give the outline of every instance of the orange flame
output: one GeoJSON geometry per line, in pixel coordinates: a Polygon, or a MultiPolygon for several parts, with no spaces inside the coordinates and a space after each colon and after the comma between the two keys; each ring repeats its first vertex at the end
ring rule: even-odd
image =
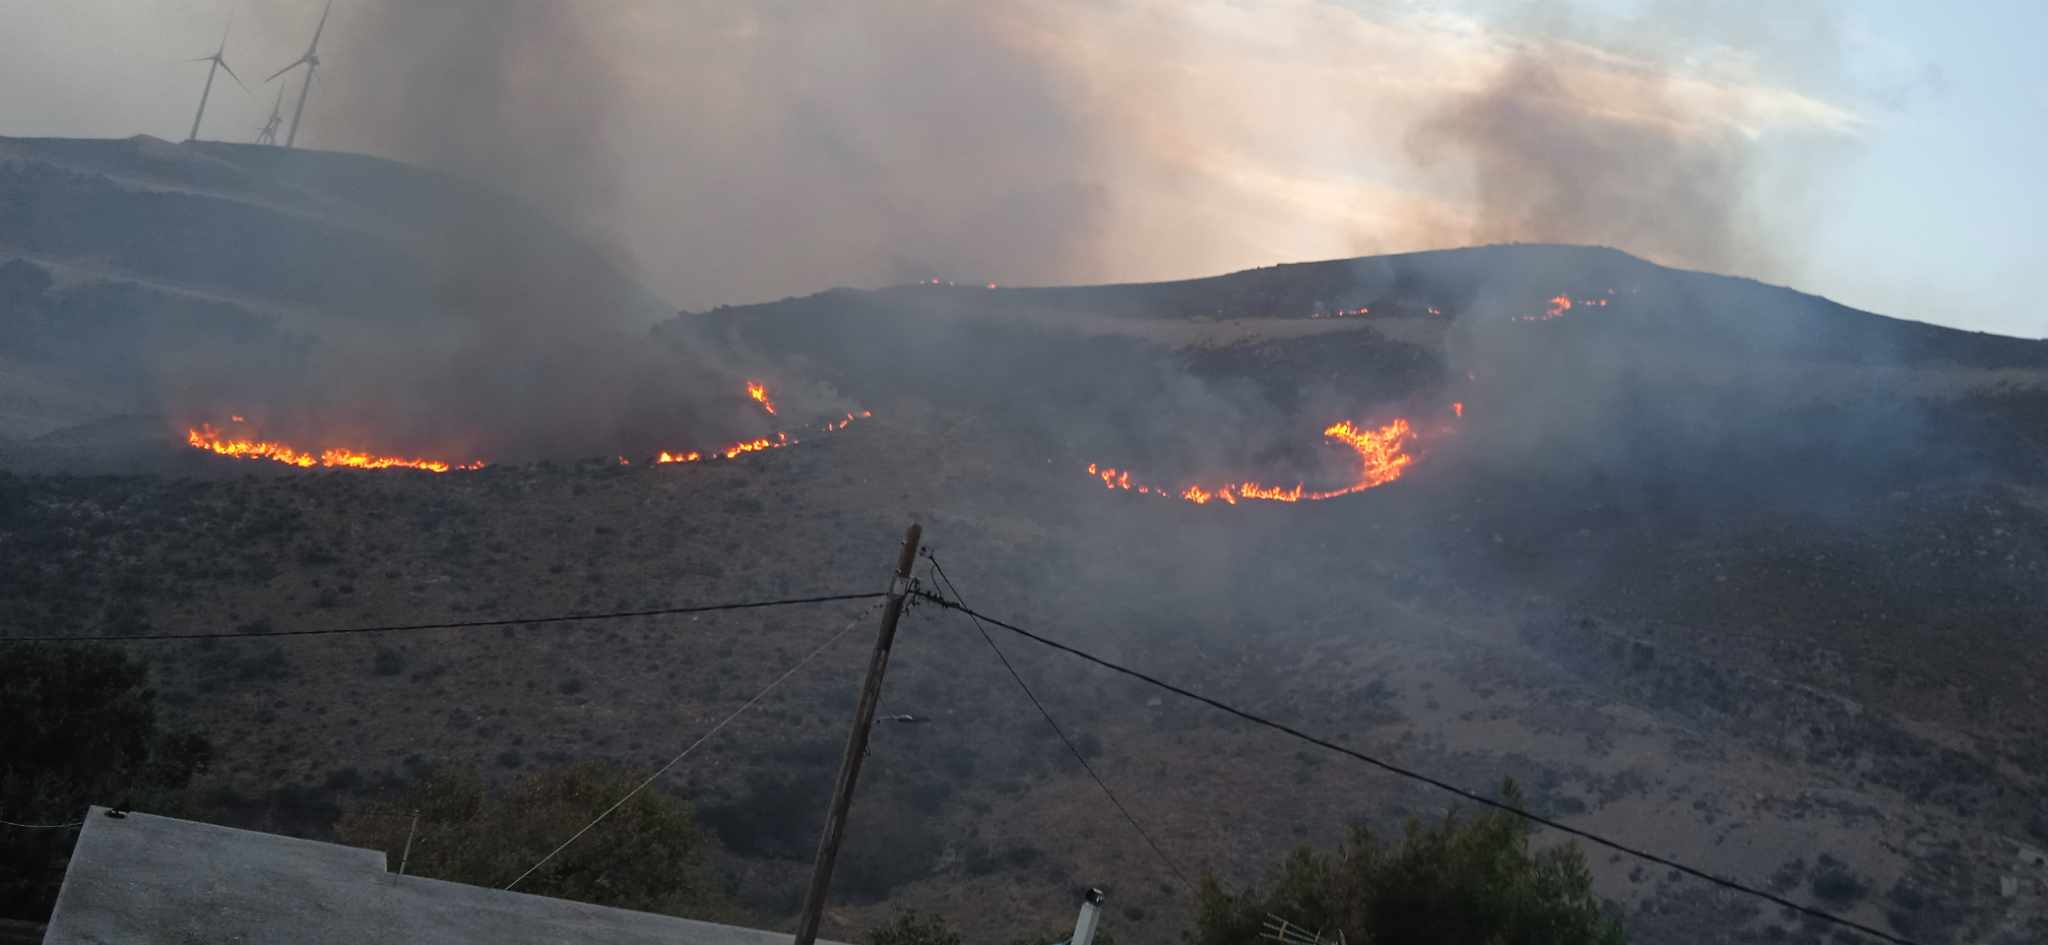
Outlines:
{"type": "Polygon", "coordinates": [[[1326,500],[1381,486],[1400,478],[1416,459],[1406,448],[1414,433],[1407,419],[1397,419],[1379,428],[1362,428],[1349,421],[1336,422],[1323,431],[1324,437],[1355,452],[1361,465],[1356,478],[1346,485],[1323,491],[1308,490],[1303,483],[1290,487],[1271,486],[1248,480],[1209,488],[1196,484],[1175,492],[1148,484],[1133,485],[1130,472],[1092,463],[1086,467],[1089,475],[1102,481],[1107,489],[1177,497],[1192,504],[1205,505],[1217,500],[1234,506],[1241,501],[1268,501],[1288,503],[1326,500]]]}
{"type": "Polygon", "coordinates": [[[769,397],[764,385],[756,381],[748,380],[746,384],[746,391],[749,397],[759,403],[770,416],[777,415],[777,408],[769,397]]]}
{"type": "Polygon", "coordinates": [[[1611,300],[1603,297],[1583,298],[1575,300],[1563,293],[1549,299],[1547,308],[1540,314],[1516,316],[1517,321],[1545,321],[1561,318],[1575,307],[1607,307],[1611,300]]]}
{"type": "MultiPolygon", "coordinates": [[[[303,468],[319,466],[370,469],[410,468],[439,473],[454,470],[475,470],[485,468],[485,461],[459,463],[441,460],[382,455],[342,448],[311,451],[268,440],[224,434],[209,423],[187,429],[188,445],[224,456],[246,459],[265,459],[303,468]]],[[[661,451],[651,461],[656,464],[697,463],[709,457],[732,459],[740,455],[793,445],[800,441],[785,431],[738,442],[707,451],[661,451]]],[[[873,417],[872,411],[862,410],[844,414],[840,419],[824,422],[817,428],[825,433],[843,430],[857,420],[873,417]]],[[[748,380],[746,393],[772,415],[778,411],[762,384],[748,380]]],[[[631,465],[631,460],[621,454],[617,458],[618,465],[631,465]]],[[[231,415],[235,423],[244,423],[241,415],[231,415]]]]}
{"type": "Polygon", "coordinates": [[[1451,406],[1454,414],[1457,418],[1462,418],[1464,409],[1464,404],[1461,402],[1453,402],[1451,406]]]}
{"type": "MultiPolygon", "coordinates": [[[[684,452],[661,451],[653,461],[658,464],[697,463],[709,457],[715,458],[732,459],[744,454],[796,445],[800,440],[786,432],[779,432],[772,435],[729,444],[706,452],[693,450],[684,452]]],[[[855,420],[871,418],[873,413],[867,410],[845,413],[840,419],[823,423],[817,428],[823,432],[837,432],[850,426],[855,420]]]]}
{"type": "Polygon", "coordinates": [[[188,428],[187,444],[221,455],[242,459],[265,459],[303,468],[322,467],[370,469],[406,468],[442,473],[452,470],[477,470],[485,467],[484,462],[452,463],[448,461],[372,454],[344,448],[330,448],[315,452],[299,449],[274,441],[226,436],[210,424],[202,424],[196,428],[188,428]]]}

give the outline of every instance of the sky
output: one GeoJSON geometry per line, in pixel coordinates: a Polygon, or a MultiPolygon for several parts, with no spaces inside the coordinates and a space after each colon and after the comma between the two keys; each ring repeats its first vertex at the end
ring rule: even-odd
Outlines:
{"type": "MultiPolygon", "coordinates": [[[[1752,4],[1642,0],[1406,2],[1347,0],[1056,0],[1002,4],[893,0],[841,5],[690,0],[337,0],[299,143],[432,164],[516,193],[614,245],[661,296],[685,309],[932,277],[1020,285],[1200,276],[1280,262],[1507,241],[1608,244],[1671,265],[1756,277],[1885,314],[2025,337],[2048,336],[2031,278],[2045,266],[2042,102],[2048,71],[2031,49],[2048,24],[2042,4],[1991,0],[1952,7],[1885,0],[1752,4]]],[[[318,0],[0,0],[0,135],[185,137],[211,53],[231,19],[226,58],[250,89],[217,80],[201,138],[251,140],[281,87],[262,80],[302,52],[320,12],[318,0]]]]}

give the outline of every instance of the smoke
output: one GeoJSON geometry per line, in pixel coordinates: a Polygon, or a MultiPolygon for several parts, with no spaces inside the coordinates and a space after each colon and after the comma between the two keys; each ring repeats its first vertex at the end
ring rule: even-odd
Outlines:
{"type": "Polygon", "coordinates": [[[317,81],[305,142],[379,154],[442,172],[424,191],[354,190],[341,174],[315,183],[331,197],[375,200],[423,277],[379,302],[389,308],[369,325],[329,322],[285,408],[271,411],[284,426],[499,458],[645,451],[739,432],[743,415],[730,410],[738,376],[703,362],[681,363],[646,344],[645,329],[671,312],[644,289],[613,231],[622,169],[604,137],[620,98],[613,62],[592,44],[581,8],[535,0],[442,0],[432,3],[388,1],[339,10],[322,45],[327,68],[317,81]]]}
{"type": "MultiPolygon", "coordinates": [[[[1600,34],[1580,15],[1464,22],[1450,29],[1423,15],[1314,3],[1252,8],[895,2],[847,7],[630,2],[603,6],[461,0],[411,5],[386,1],[350,15],[332,89],[319,142],[429,164],[512,191],[628,251],[654,289],[684,308],[926,278],[1035,284],[1190,276],[1280,260],[1398,251],[1485,241],[1565,240],[1617,246],[1667,263],[1781,277],[1809,212],[1789,199],[1809,177],[1809,144],[1842,139],[1854,116],[1766,79],[1730,49],[1761,48],[1758,36],[1668,7],[1600,34]]],[[[1835,60],[1832,19],[1797,18],[1807,87],[1840,88],[1812,72],[1835,60]]]]}
{"type": "MultiPolygon", "coordinates": [[[[376,0],[336,11],[302,143],[384,155],[447,172],[452,191],[481,185],[512,199],[453,199],[400,209],[418,224],[408,250],[429,272],[424,289],[392,306],[413,317],[404,332],[327,330],[308,377],[327,415],[382,413],[390,423],[461,430],[490,451],[631,450],[700,423],[690,403],[729,397],[738,385],[731,358],[676,358],[644,344],[644,327],[665,313],[643,284],[681,306],[938,277],[974,282],[1053,283],[1200,274],[1271,260],[1510,240],[1606,243],[1666,262],[1757,274],[1783,271],[1784,221],[1765,212],[1758,134],[1841,121],[1823,105],[1748,78],[1678,68],[1696,50],[1674,45],[1602,53],[1555,36],[1443,30],[1422,19],[1314,3],[1256,10],[896,2],[825,10],[779,5],[376,0]],[[541,215],[568,225],[573,243],[555,237],[541,215]]],[[[1242,391],[1212,391],[1190,378],[1186,413],[1212,415],[1242,391]]]]}
{"type": "Polygon", "coordinates": [[[1600,105],[1567,74],[1531,54],[1515,58],[1484,89],[1453,101],[1418,127],[1410,140],[1416,159],[1427,167],[1469,171],[1475,200],[1469,237],[1474,242],[1547,242],[1612,245],[1655,259],[1679,261],[1694,267],[1759,274],[1772,269],[1773,245],[1760,238],[1748,196],[1754,173],[1746,143],[1730,131],[1676,127],[1655,118],[1670,111],[1660,80],[1641,82],[1624,112],[1600,105]]]}

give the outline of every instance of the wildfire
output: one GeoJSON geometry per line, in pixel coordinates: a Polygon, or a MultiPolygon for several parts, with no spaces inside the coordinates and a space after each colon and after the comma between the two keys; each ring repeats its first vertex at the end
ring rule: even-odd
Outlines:
{"type": "MultiPolygon", "coordinates": [[[[710,458],[732,459],[744,454],[782,448],[801,442],[786,432],[778,432],[772,436],[762,437],[737,442],[713,449],[707,452],[694,450],[683,452],[661,451],[652,461],[657,464],[698,463],[710,458]]],[[[856,420],[873,417],[869,410],[845,413],[840,419],[823,423],[817,428],[823,432],[842,431],[856,420]]]]}
{"type": "MultiPolygon", "coordinates": [[[[225,433],[208,423],[187,429],[188,445],[232,458],[268,460],[302,468],[323,467],[367,469],[415,469],[433,472],[466,471],[486,468],[483,461],[462,462],[378,454],[338,447],[314,451],[252,436],[225,433]]],[[[786,431],[732,443],[709,450],[661,451],[651,461],[656,464],[696,463],[711,458],[733,459],[741,455],[790,446],[800,441],[786,431]]],[[[862,409],[818,425],[820,432],[834,432],[846,429],[857,420],[871,418],[872,412],[862,409]]],[[[778,411],[762,383],[747,381],[747,394],[773,416],[778,411]]],[[[633,464],[627,456],[617,455],[617,464],[624,466],[633,464]]],[[[244,424],[242,415],[230,415],[235,424],[244,424]]]]}
{"type": "MultiPolygon", "coordinates": [[[[318,451],[303,450],[279,442],[226,435],[211,425],[202,423],[198,428],[188,428],[188,445],[221,455],[242,459],[264,459],[304,468],[321,467],[369,469],[407,468],[439,473],[455,470],[476,470],[487,465],[480,461],[457,463],[439,460],[373,454],[345,448],[329,448],[318,451]]],[[[238,415],[234,421],[242,422],[238,415]]]]}
{"type": "Polygon", "coordinates": [[[1416,459],[1406,449],[1414,434],[1407,419],[1398,419],[1377,428],[1360,427],[1347,420],[1333,424],[1322,431],[1325,438],[1356,453],[1360,466],[1355,478],[1346,485],[1323,491],[1308,490],[1301,482],[1291,487],[1266,485],[1251,480],[1208,487],[1192,484],[1176,492],[1142,483],[1134,484],[1129,471],[1091,463],[1086,467],[1090,476],[1101,480],[1106,488],[1181,499],[1200,506],[1217,500],[1234,506],[1242,501],[1267,501],[1289,503],[1326,500],[1381,486],[1400,478],[1416,459]]]}
{"type": "MultiPolygon", "coordinates": [[[[1603,297],[1582,298],[1575,300],[1568,295],[1560,294],[1549,299],[1546,309],[1540,314],[1516,316],[1516,320],[1529,322],[1554,320],[1563,317],[1575,307],[1602,308],[1609,306],[1610,299],[1603,297]]],[[[1614,290],[1609,289],[1607,294],[1612,295],[1614,290]]]]}

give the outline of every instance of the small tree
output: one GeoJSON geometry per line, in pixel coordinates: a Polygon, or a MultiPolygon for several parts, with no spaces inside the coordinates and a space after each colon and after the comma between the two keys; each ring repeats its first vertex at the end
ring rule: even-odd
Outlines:
{"type": "MultiPolygon", "coordinates": [[[[0,810],[7,819],[23,823],[56,824],[78,820],[89,804],[159,806],[209,763],[212,749],[202,737],[164,730],[157,721],[154,692],[147,687],[147,666],[117,650],[100,646],[5,646],[6,673],[0,675],[0,810]]],[[[49,914],[75,839],[75,830],[0,828],[0,908],[0,916],[38,920],[49,914]]]]}
{"type": "MultiPolygon", "coordinates": [[[[335,825],[343,843],[385,850],[393,870],[401,864],[414,809],[420,818],[405,865],[410,874],[484,886],[502,886],[513,880],[629,791],[638,780],[623,771],[600,765],[588,764],[549,769],[494,791],[474,771],[437,772],[416,786],[403,803],[349,812],[335,825]]],[[[688,803],[655,789],[641,791],[590,832],[521,882],[520,891],[636,910],[703,917],[722,916],[729,908],[708,874],[704,861],[708,843],[688,803]]]]}
{"type": "MultiPolygon", "coordinates": [[[[1398,845],[1386,845],[1364,828],[1356,828],[1335,855],[1320,855],[1307,848],[1297,849],[1270,872],[1267,890],[1226,891],[1213,876],[1204,876],[1199,893],[1196,929],[1187,937],[1193,945],[1237,945],[1256,940],[1268,913],[1334,937],[1340,929],[1347,941],[1377,945],[1432,945],[1446,941],[1497,945],[1620,945],[1626,940],[1621,925],[1592,892],[1590,874],[1575,844],[1531,851],[1531,824],[1504,812],[1490,810],[1468,818],[1453,814],[1430,826],[1412,820],[1398,845]]],[[[1519,807],[1519,793],[1510,780],[1502,792],[1519,807]]]]}
{"type": "Polygon", "coordinates": [[[963,936],[950,928],[939,915],[904,911],[896,914],[890,921],[867,932],[863,939],[864,945],[960,945],[963,936]]]}

